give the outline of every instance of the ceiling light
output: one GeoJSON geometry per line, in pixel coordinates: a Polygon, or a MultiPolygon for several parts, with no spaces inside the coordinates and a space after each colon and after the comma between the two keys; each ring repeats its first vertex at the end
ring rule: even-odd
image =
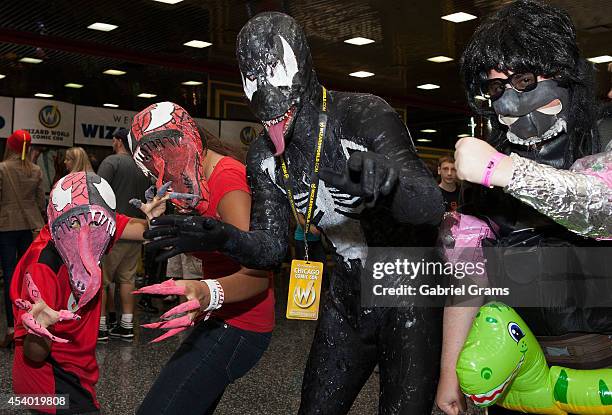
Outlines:
{"type": "Polygon", "coordinates": [[[375,74],[370,72],[364,71],[359,71],[348,74],[351,76],[359,78],[364,78],[374,76],[375,74]]]}
{"type": "Polygon", "coordinates": [[[436,56],[426,59],[431,62],[438,63],[443,63],[453,61],[453,58],[452,58],[445,56],[436,56]]]}
{"type": "Polygon", "coordinates": [[[348,39],[343,42],[347,43],[360,46],[372,43],[376,42],[375,41],[371,39],[362,37],[356,37],[354,38],[348,39]]]}
{"type": "Polygon", "coordinates": [[[451,14],[440,17],[444,20],[450,21],[456,23],[464,22],[467,21],[472,20],[478,18],[475,16],[467,13],[461,12],[451,14]]]}
{"type": "Polygon", "coordinates": [[[83,87],[83,85],[82,84],[74,83],[68,83],[64,85],[65,87],[78,89],[83,87]]]}
{"type": "MultiPolygon", "coordinates": [[[[192,86],[196,86],[201,85],[204,83],[200,81],[184,81],[186,82],[182,82],[182,85],[192,86]]],[[[158,0],[154,0],[156,1],[158,0]]]]}
{"type": "Polygon", "coordinates": [[[52,98],[53,96],[52,94],[42,93],[38,93],[34,94],[34,96],[42,98],[52,98]]]}
{"type": "Polygon", "coordinates": [[[19,62],[37,64],[42,62],[42,59],[28,57],[24,57],[19,60],[19,62]]]}
{"type": "Polygon", "coordinates": [[[0,79],[2,79],[6,77],[6,75],[2,74],[0,74],[0,79]]]}
{"type": "Polygon", "coordinates": [[[183,44],[183,45],[196,48],[204,48],[212,45],[213,44],[205,41],[196,40],[192,40],[190,41],[183,44]]]}
{"type": "Polygon", "coordinates": [[[590,58],[588,58],[589,61],[593,63],[599,64],[600,63],[605,63],[612,62],[612,56],[606,55],[601,55],[603,56],[598,56],[590,58]]]}
{"type": "Polygon", "coordinates": [[[431,84],[427,83],[429,84],[425,84],[419,85],[417,87],[418,89],[429,90],[437,89],[441,87],[440,86],[435,84],[431,84]]]}
{"type": "Polygon", "coordinates": [[[424,130],[420,130],[420,132],[427,133],[435,133],[438,131],[434,129],[422,129],[424,130]]]}
{"type": "Polygon", "coordinates": [[[107,69],[109,70],[106,70],[102,73],[109,75],[122,75],[126,74],[126,72],[121,70],[111,69],[107,69]]]}
{"type": "Polygon", "coordinates": [[[105,107],[114,108],[118,108],[119,106],[120,105],[110,103],[106,103],[102,105],[105,107]]]}
{"type": "Polygon", "coordinates": [[[421,138],[416,140],[418,142],[432,142],[432,140],[428,139],[421,138]]]}
{"type": "Polygon", "coordinates": [[[143,98],[153,98],[157,96],[156,94],[146,93],[141,93],[137,96],[143,98]]]}
{"type": "Polygon", "coordinates": [[[154,1],[162,3],[171,4],[176,4],[181,2],[184,0],[154,0],[154,1]]]}
{"type": "Polygon", "coordinates": [[[110,24],[97,22],[92,24],[87,27],[89,29],[107,32],[116,29],[118,26],[110,24]]]}
{"type": "Polygon", "coordinates": [[[476,95],[473,97],[477,100],[486,101],[489,99],[484,96],[480,95],[476,95]]]}
{"type": "Polygon", "coordinates": [[[457,135],[457,138],[462,138],[471,136],[468,134],[463,133],[465,134],[461,134],[457,135]]]}

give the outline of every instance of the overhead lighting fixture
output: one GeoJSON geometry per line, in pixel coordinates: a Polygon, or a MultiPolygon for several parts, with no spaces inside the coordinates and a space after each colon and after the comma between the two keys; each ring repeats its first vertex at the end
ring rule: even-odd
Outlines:
{"type": "Polygon", "coordinates": [[[6,76],[7,75],[1,74],[0,75],[0,79],[4,79],[6,76]]]}
{"type": "Polygon", "coordinates": [[[612,56],[608,55],[601,55],[603,56],[598,56],[590,58],[588,58],[589,61],[596,64],[612,62],[612,56]]]}
{"type": "Polygon", "coordinates": [[[105,107],[114,108],[118,108],[119,106],[120,105],[109,103],[104,103],[103,106],[105,107]]]}
{"type": "Polygon", "coordinates": [[[455,59],[445,56],[436,56],[426,59],[431,62],[438,63],[443,63],[452,61],[455,59]]]}
{"type": "Polygon", "coordinates": [[[457,138],[462,138],[471,136],[468,134],[463,133],[465,134],[461,134],[457,135],[457,138]]]}
{"type": "MultiPolygon", "coordinates": [[[[186,82],[182,82],[182,85],[192,86],[196,86],[201,85],[204,83],[200,81],[184,81],[186,82]]],[[[154,0],[156,1],[158,0],[154,0]]]]}
{"type": "Polygon", "coordinates": [[[364,71],[359,71],[348,74],[351,76],[359,78],[364,78],[374,76],[375,74],[370,72],[364,71]]]}
{"type": "Polygon", "coordinates": [[[486,101],[489,99],[484,96],[480,95],[477,95],[473,97],[477,100],[486,101]]]}
{"type": "Polygon", "coordinates": [[[64,85],[65,87],[70,88],[78,89],[83,87],[83,85],[82,84],[74,83],[68,83],[64,85]]]}
{"type": "Polygon", "coordinates": [[[28,57],[24,57],[20,59],[19,58],[19,62],[35,64],[41,63],[42,61],[42,59],[28,57]]]}
{"type": "Polygon", "coordinates": [[[432,142],[432,140],[428,139],[421,138],[416,140],[418,142],[432,142]]]}
{"type": "Polygon", "coordinates": [[[438,131],[434,129],[422,129],[424,130],[420,130],[420,132],[425,133],[435,133],[438,131]]]}
{"type": "Polygon", "coordinates": [[[185,46],[197,48],[203,48],[208,47],[212,45],[212,43],[204,41],[196,40],[192,40],[183,44],[185,46]]]}
{"type": "Polygon", "coordinates": [[[450,21],[456,23],[464,22],[467,21],[472,20],[477,18],[477,16],[462,12],[459,12],[451,14],[440,17],[444,20],[450,21]]]}
{"type": "Polygon", "coordinates": [[[97,22],[92,24],[87,27],[89,29],[107,32],[111,31],[117,28],[119,26],[110,24],[97,22]]]}
{"type": "Polygon", "coordinates": [[[171,4],[176,4],[181,2],[184,0],[154,0],[154,1],[162,3],[171,4]]]}
{"type": "Polygon", "coordinates": [[[153,98],[157,96],[156,94],[146,93],[141,93],[136,96],[143,98],[153,98]]]}
{"type": "Polygon", "coordinates": [[[371,39],[362,37],[353,37],[355,38],[348,39],[343,42],[346,43],[360,46],[365,45],[372,43],[376,42],[375,41],[371,39]]]}
{"type": "Polygon", "coordinates": [[[437,89],[441,87],[439,85],[433,84],[427,83],[429,84],[425,84],[419,85],[417,87],[418,89],[429,90],[437,89]]]}
{"type": "Polygon", "coordinates": [[[52,98],[53,96],[52,94],[42,93],[38,93],[34,94],[35,97],[46,98],[52,98]]]}
{"type": "Polygon", "coordinates": [[[126,74],[126,72],[121,70],[111,69],[107,69],[109,70],[106,70],[102,73],[109,75],[122,75],[126,74]]]}

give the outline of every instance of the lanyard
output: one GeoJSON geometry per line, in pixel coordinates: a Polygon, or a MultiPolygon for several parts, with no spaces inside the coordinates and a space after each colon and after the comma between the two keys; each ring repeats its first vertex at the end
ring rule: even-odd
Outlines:
{"type": "MultiPolygon", "coordinates": [[[[304,230],[305,260],[308,261],[308,243],[307,239],[313,214],[315,201],[318,188],[318,177],[322,145],[326,131],[327,121],[327,91],[325,87],[322,87],[322,96],[321,111],[319,115],[319,120],[318,125],[319,127],[317,145],[315,155],[314,168],[314,172],[312,176],[312,182],[310,185],[310,191],[305,219],[304,230]]],[[[295,205],[293,194],[289,181],[289,173],[284,156],[281,154],[281,164],[286,192],[291,206],[294,217],[298,227],[300,224],[297,209],[295,205]]]]}

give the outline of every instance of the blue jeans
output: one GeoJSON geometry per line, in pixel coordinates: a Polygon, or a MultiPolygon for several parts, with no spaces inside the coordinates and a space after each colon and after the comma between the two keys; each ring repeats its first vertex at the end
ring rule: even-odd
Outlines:
{"type": "Polygon", "coordinates": [[[230,326],[219,320],[210,320],[196,325],[193,331],[181,345],[163,369],[137,411],[138,415],[160,414],[200,415],[213,413],[227,386],[237,379],[245,375],[259,360],[269,345],[272,333],[260,333],[244,330],[230,326]]]}
{"type": "Polygon", "coordinates": [[[7,323],[8,327],[14,327],[14,320],[11,301],[9,295],[10,285],[13,273],[19,260],[33,241],[31,230],[22,230],[18,231],[12,231],[0,232],[0,260],[3,272],[4,286],[4,295],[7,323]]]}

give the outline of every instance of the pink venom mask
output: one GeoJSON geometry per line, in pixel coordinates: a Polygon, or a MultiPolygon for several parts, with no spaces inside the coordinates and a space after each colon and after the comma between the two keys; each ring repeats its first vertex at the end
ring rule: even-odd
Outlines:
{"type": "Polygon", "coordinates": [[[101,285],[101,274],[100,261],[102,256],[106,251],[116,230],[115,213],[116,202],[113,190],[105,180],[93,173],[87,172],[76,172],[68,175],[59,180],[52,189],[47,211],[48,215],[48,222],[53,242],[68,269],[70,285],[73,293],[78,302],[79,309],[85,306],[97,293],[101,285]]]}
{"type": "Polygon", "coordinates": [[[171,202],[183,212],[189,212],[195,210],[202,213],[207,210],[210,197],[208,184],[203,173],[203,162],[205,155],[203,143],[196,124],[187,111],[177,104],[169,102],[161,102],[152,105],[140,112],[134,117],[130,133],[128,137],[128,143],[134,160],[145,175],[154,179],[158,190],[165,182],[172,181],[171,188],[173,192],[196,195],[191,199],[171,199],[171,202]]]}

